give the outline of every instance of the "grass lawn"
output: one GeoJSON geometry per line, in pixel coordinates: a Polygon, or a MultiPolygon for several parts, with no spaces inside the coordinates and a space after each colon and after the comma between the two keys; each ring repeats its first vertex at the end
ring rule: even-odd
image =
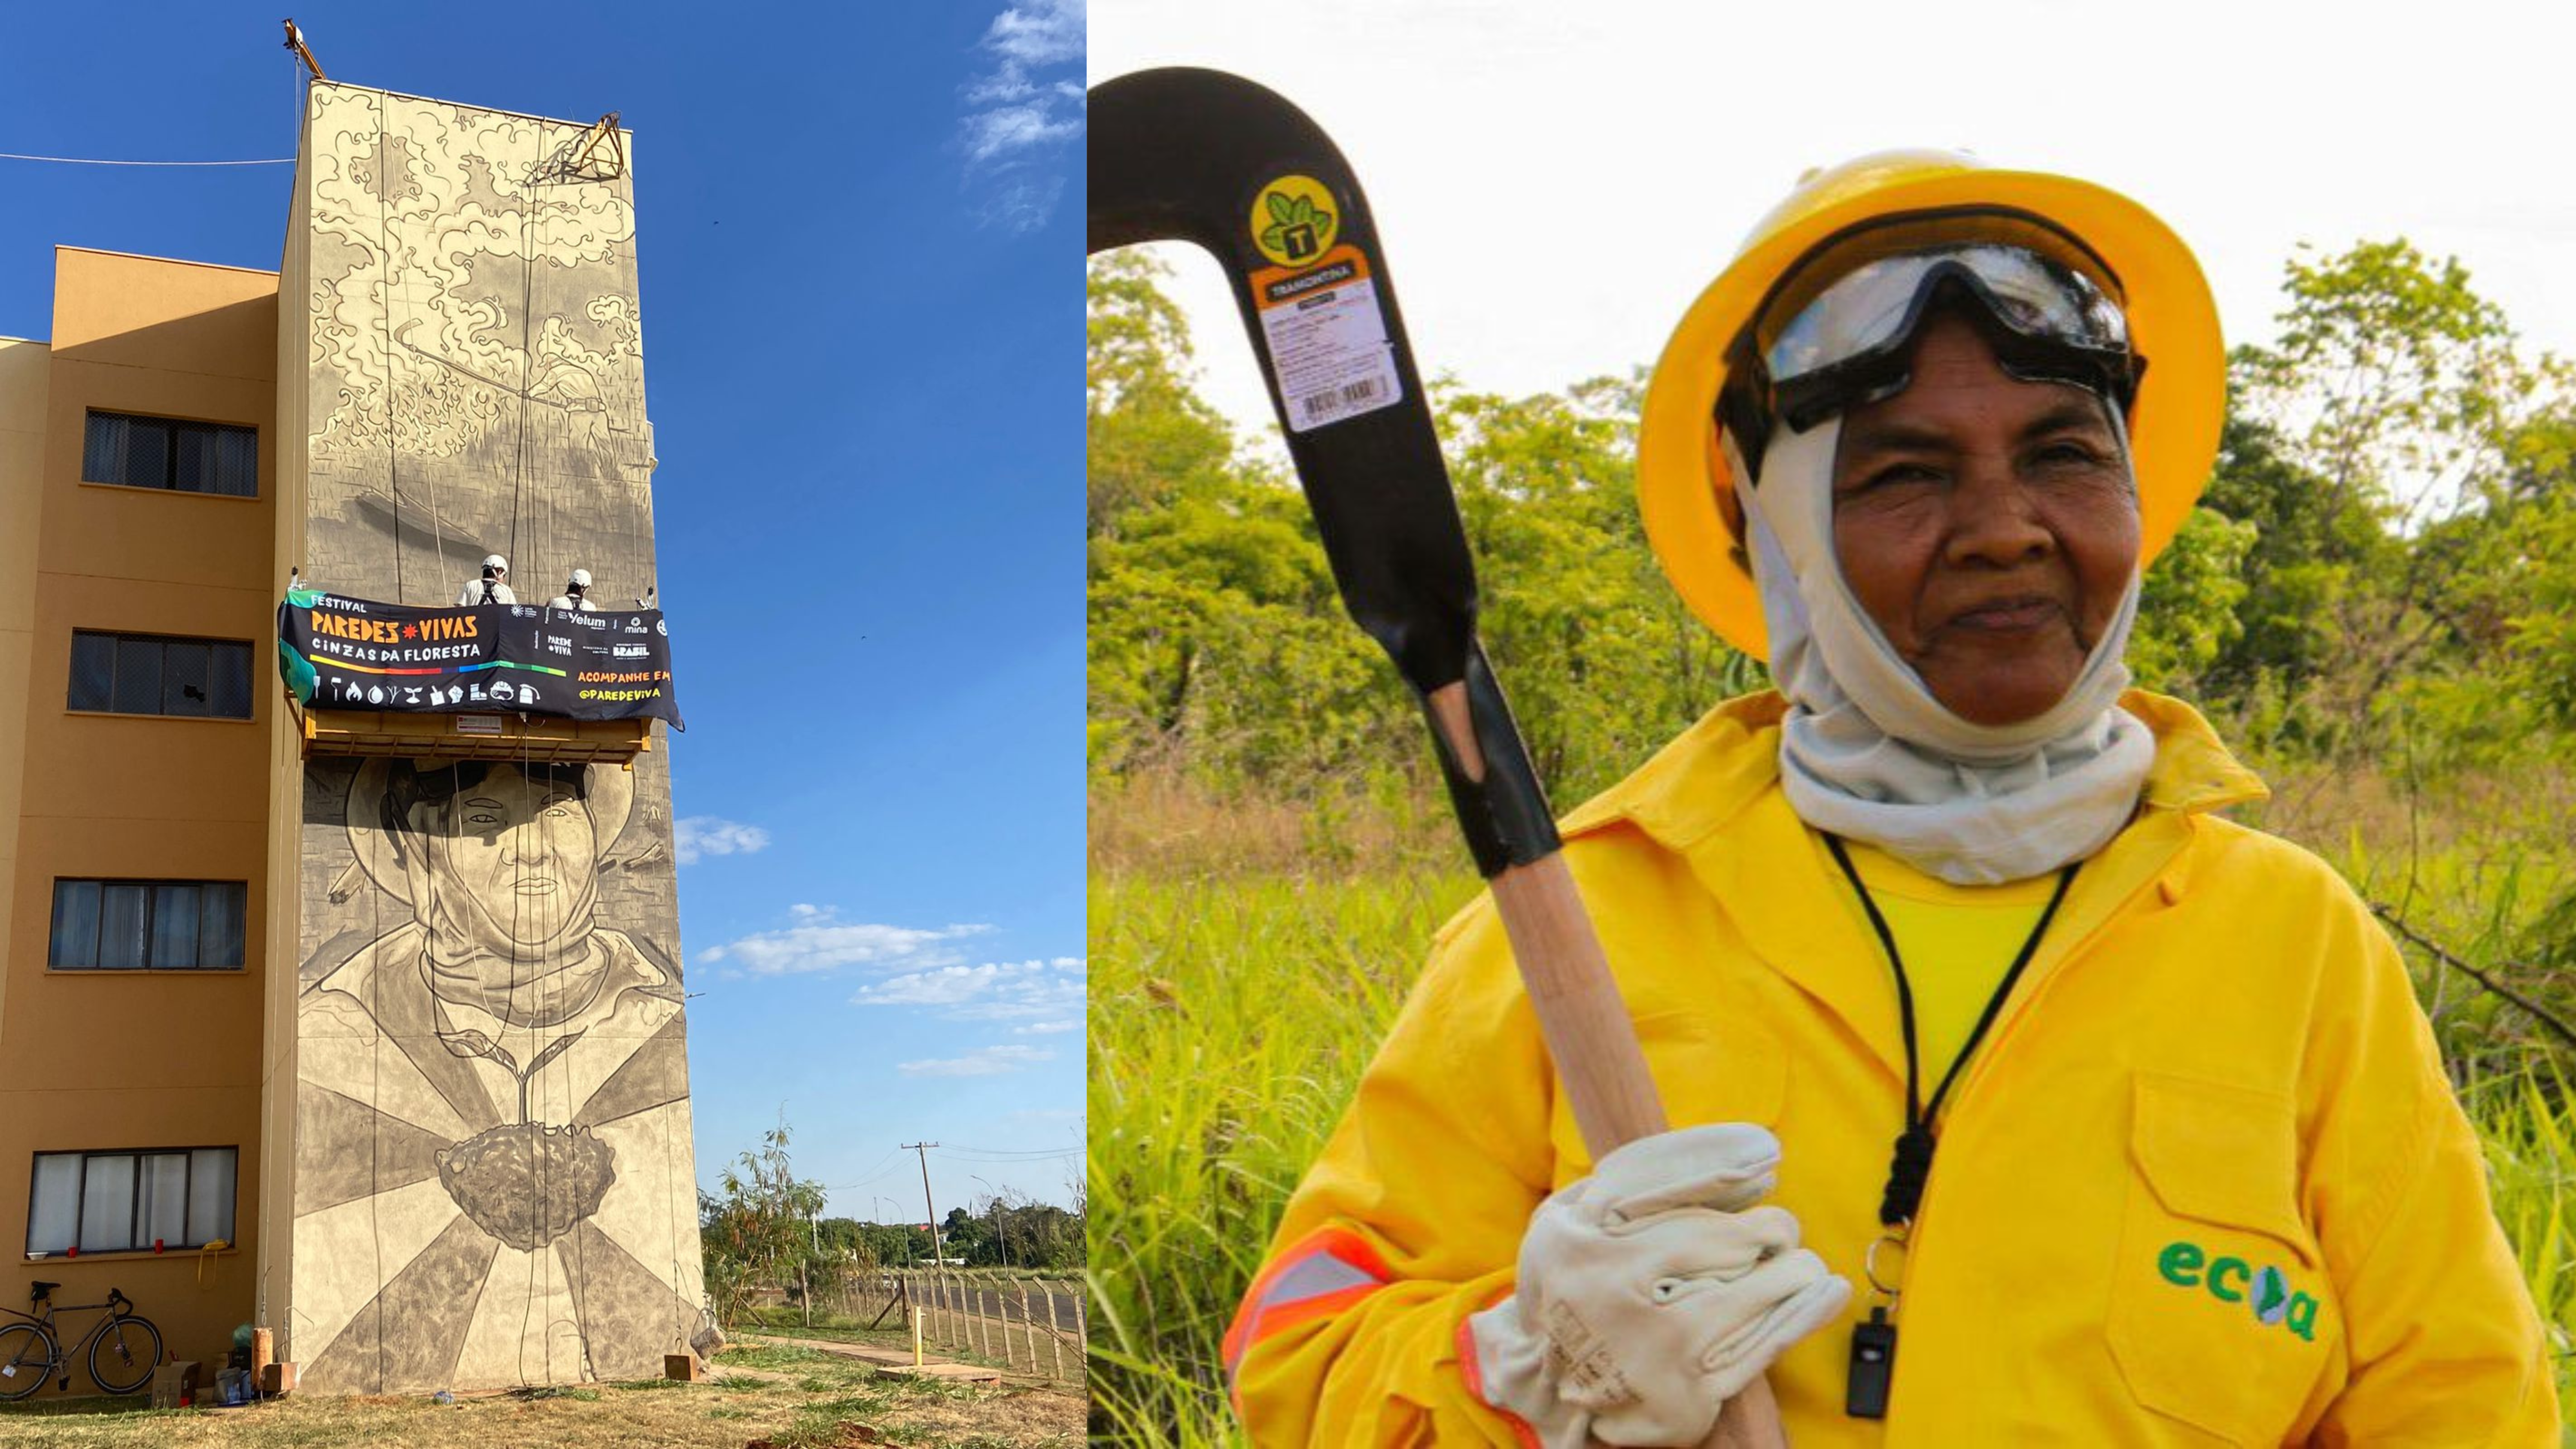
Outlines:
{"type": "Polygon", "coordinates": [[[208,1446],[217,1449],[335,1449],[345,1446],[400,1444],[409,1449],[488,1449],[495,1445],[541,1445],[572,1449],[642,1446],[736,1449],[763,1439],[776,1449],[823,1449],[877,1441],[933,1449],[1022,1449],[1079,1443],[1085,1400],[1072,1392],[878,1380],[867,1366],[831,1353],[783,1346],[730,1346],[718,1354],[711,1383],[689,1384],[658,1380],[462,1397],[449,1406],[421,1396],[346,1398],[296,1395],[254,1408],[151,1410],[143,1398],[54,1400],[0,1407],[0,1443],[39,1449],[68,1446],[158,1449],[162,1446],[208,1446]]]}

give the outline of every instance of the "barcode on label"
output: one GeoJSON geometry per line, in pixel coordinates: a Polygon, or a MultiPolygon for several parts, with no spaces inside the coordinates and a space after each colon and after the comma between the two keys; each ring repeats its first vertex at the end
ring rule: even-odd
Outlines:
{"type": "Polygon", "coordinates": [[[1384,391],[1381,379],[1363,378],[1334,389],[1306,396],[1301,401],[1303,420],[1309,424],[1326,420],[1373,401],[1384,391]]]}

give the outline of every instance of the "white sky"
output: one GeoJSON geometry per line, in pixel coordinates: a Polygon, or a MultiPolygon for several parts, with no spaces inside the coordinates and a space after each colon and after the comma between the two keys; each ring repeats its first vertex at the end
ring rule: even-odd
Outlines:
{"type": "MultiPolygon", "coordinates": [[[[2283,264],[2300,240],[2328,249],[2402,235],[2433,256],[2456,254],[2532,345],[2576,355],[2576,83],[2568,69],[2576,6],[2471,0],[2402,7],[2364,3],[2066,3],[1660,4],[1639,0],[1310,0],[1288,5],[1219,0],[1090,0],[1088,66],[1091,83],[1146,66],[1189,63],[1236,71],[1277,90],[1312,114],[1348,155],[1371,202],[1422,371],[1517,395],[1652,362],[1688,303],[1722,268],[1741,236],[1806,167],[1898,145],[1967,148],[1993,164],[2066,172],[2126,192],[2159,213],[2196,249],[2216,291],[2230,344],[2270,336],[2283,264]]],[[[1266,396],[1221,276],[1203,252],[1165,244],[1199,347],[1204,392],[1252,437],[1272,430],[1266,396]]]]}

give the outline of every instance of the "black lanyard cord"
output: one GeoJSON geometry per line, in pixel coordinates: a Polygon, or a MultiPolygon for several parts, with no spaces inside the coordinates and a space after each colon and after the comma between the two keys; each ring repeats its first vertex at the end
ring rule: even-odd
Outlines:
{"type": "Polygon", "coordinates": [[[2071,863],[2061,870],[2054,893],[1927,1103],[1920,1096],[1916,1019],[1910,983],[1893,934],[1860,877],[1840,838],[1828,832],[1823,836],[1829,851],[1853,887],[1891,965],[1897,989],[1902,1039],[1906,1057],[1906,1122],[1897,1141],[1880,1211],[1882,1225],[1894,1227],[1911,1222],[1919,1206],[1935,1146],[1931,1123],[1943,1101],[2032,958],[2072,884],[2079,865],[2071,863]]]}

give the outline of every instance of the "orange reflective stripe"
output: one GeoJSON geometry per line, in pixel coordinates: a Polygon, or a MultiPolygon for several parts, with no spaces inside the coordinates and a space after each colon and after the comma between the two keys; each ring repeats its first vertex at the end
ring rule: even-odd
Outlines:
{"type": "Polygon", "coordinates": [[[1298,1241],[1272,1261],[1249,1287],[1221,1346],[1230,1388],[1247,1351],[1264,1339],[1292,1327],[1336,1313],[1383,1287],[1394,1275],[1377,1251],[1361,1236],[1345,1228],[1325,1227],[1298,1241]]]}
{"type": "MultiPolygon", "coordinates": [[[[1472,1398],[1507,1421],[1521,1449],[1544,1449],[1533,1426],[1516,1414],[1492,1403],[1485,1393],[1481,1377],[1481,1368],[1472,1332],[1472,1314],[1460,1318],[1455,1333],[1455,1350],[1464,1382],[1472,1398]]],[[[1489,1308],[1511,1295],[1512,1289],[1505,1288],[1493,1296],[1485,1306],[1489,1308]]]]}

